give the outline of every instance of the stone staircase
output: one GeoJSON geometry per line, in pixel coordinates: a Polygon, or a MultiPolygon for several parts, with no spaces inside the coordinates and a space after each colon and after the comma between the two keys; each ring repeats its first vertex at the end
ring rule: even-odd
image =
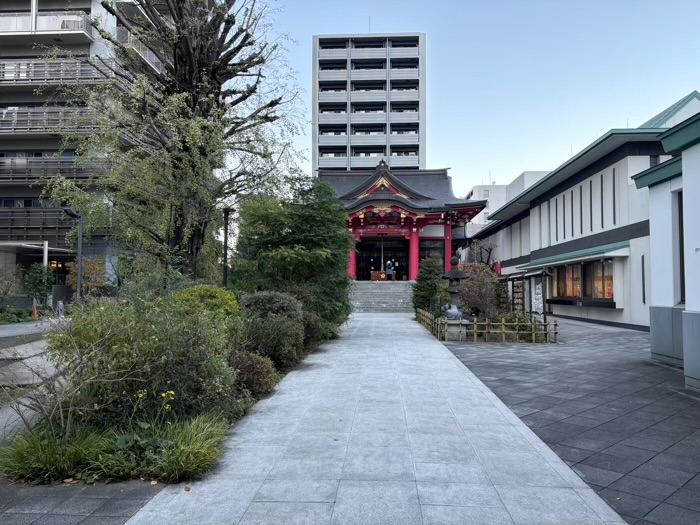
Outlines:
{"type": "Polygon", "coordinates": [[[354,312],[358,313],[367,312],[381,312],[385,313],[404,312],[413,312],[412,299],[412,290],[413,282],[405,281],[397,281],[393,282],[381,281],[356,281],[352,289],[351,298],[354,312]]]}

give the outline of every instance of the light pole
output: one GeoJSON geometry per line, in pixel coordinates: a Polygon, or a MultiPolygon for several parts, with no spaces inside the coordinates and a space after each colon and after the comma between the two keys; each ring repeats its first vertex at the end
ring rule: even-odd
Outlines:
{"type": "Polygon", "coordinates": [[[64,208],[63,211],[70,217],[78,220],[78,233],[77,250],[78,268],[76,297],[78,302],[80,302],[82,298],[82,248],[83,226],[83,215],[68,208],[64,208]]]}
{"type": "Polygon", "coordinates": [[[223,265],[223,287],[227,288],[228,270],[227,256],[228,254],[228,236],[229,220],[230,208],[223,208],[224,218],[224,242],[223,265]]]}

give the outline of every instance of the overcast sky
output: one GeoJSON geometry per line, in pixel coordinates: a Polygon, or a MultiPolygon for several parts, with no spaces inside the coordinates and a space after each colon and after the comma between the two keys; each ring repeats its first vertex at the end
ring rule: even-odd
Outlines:
{"type": "Polygon", "coordinates": [[[508,183],[524,170],[552,170],[611,128],[635,127],[695,89],[700,89],[700,0],[277,0],[283,11],[276,16],[278,30],[287,33],[297,42],[289,46],[289,60],[303,89],[308,123],[305,136],[299,138],[298,147],[311,150],[311,126],[312,34],[367,33],[370,19],[372,32],[425,32],[427,39],[427,168],[451,168],[455,193],[461,196],[474,185],[489,182],[508,183]]]}

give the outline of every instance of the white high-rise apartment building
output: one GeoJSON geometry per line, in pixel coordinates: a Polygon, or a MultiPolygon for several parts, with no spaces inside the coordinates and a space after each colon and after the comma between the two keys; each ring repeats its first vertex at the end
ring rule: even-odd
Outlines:
{"type": "Polygon", "coordinates": [[[383,157],[391,169],[426,169],[426,97],[425,34],[421,33],[391,34],[318,35],[313,38],[313,108],[312,151],[313,169],[334,169],[345,170],[374,168],[383,157]]]}

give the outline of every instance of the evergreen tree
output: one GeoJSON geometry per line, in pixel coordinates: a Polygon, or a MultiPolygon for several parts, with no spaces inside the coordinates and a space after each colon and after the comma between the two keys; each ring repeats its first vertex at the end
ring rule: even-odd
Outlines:
{"type": "Polygon", "coordinates": [[[414,308],[428,310],[437,315],[440,308],[441,284],[444,270],[441,259],[437,257],[429,256],[424,259],[421,263],[419,272],[413,290],[413,304],[414,308]]]}

